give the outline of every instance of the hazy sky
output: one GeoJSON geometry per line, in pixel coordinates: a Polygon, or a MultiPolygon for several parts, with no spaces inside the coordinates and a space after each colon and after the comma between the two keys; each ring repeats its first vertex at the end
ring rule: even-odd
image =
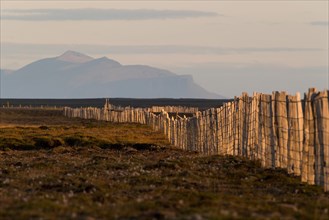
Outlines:
{"type": "Polygon", "coordinates": [[[210,91],[229,97],[237,95],[244,91],[270,92],[274,90],[285,90],[293,93],[297,91],[305,92],[309,87],[328,88],[329,79],[328,66],[328,1],[157,1],[39,1],[19,1],[1,0],[1,69],[17,69],[37,59],[57,56],[68,50],[75,50],[95,57],[106,56],[125,64],[144,64],[167,69],[179,74],[192,74],[196,82],[210,91]]]}

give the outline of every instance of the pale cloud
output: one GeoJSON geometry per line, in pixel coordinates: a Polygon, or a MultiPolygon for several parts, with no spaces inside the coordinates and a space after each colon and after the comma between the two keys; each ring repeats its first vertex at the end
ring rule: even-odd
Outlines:
{"type": "Polygon", "coordinates": [[[314,26],[327,26],[328,27],[329,26],[329,22],[327,21],[314,21],[309,23],[314,26]]]}
{"type": "Polygon", "coordinates": [[[193,10],[163,10],[141,9],[127,10],[129,9],[105,9],[87,8],[82,9],[32,9],[18,10],[12,9],[8,10],[4,10],[1,16],[1,19],[6,20],[36,21],[62,21],[71,20],[75,21],[84,20],[94,20],[98,21],[105,20],[145,20],[156,19],[160,20],[165,19],[176,19],[191,18],[206,17],[219,16],[220,14],[213,12],[193,10]]]}
{"type": "Polygon", "coordinates": [[[46,50],[48,55],[51,52],[57,53],[61,51],[71,50],[75,50],[87,53],[98,54],[172,54],[213,54],[217,55],[236,54],[261,53],[269,53],[302,52],[311,52],[322,51],[326,50],[322,48],[292,47],[241,47],[237,48],[229,47],[212,47],[208,46],[178,45],[107,45],[81,44],[34,44],[14,43],[2,42],[2,52],[8,56],[11,54],[21,54],[25,53],[32,54],[43,54],[46,50]]]}

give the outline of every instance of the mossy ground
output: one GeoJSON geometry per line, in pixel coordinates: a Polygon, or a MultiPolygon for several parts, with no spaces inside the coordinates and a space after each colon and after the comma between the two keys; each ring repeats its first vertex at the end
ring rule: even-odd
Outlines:
{"type": "Polygon", "coordinates": [[[0,219],[233,219],[329,219],[329,195],[324,193],[321,187],[302,184],[297,177],[288,176],[284,170],[262,169],[258,162],[248,161],[242,158],[226,156],[204,156],[194,152],[188,152],[166,147],[168,144],[163,135],[141,125],[119,124],[63,118],[59,111],[39,110],[0,110],[0,219]]]}

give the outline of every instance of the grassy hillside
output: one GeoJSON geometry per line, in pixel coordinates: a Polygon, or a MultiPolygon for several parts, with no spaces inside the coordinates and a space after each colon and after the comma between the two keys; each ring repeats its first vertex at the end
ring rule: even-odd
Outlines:
{"type": "Polygon", "coordinates": [[[146,126],[130,124],[119,124],[63,118],[60,111],[46,110],[0,110],[0,219],[155,219],[325,219],[329,219],[329,194],[323,193],[321,187],[303,185],[297,178],[287,175],[284,170],[262,169],[258,162],[251,162],[244,159],[225,156],[204,156],[194,152],[187,152],[171,148],[162,134],[153,131],[146,126]]]}

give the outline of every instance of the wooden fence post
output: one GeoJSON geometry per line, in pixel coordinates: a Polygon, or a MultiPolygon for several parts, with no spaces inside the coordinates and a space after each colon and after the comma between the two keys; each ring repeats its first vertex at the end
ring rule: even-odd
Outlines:
{"type": "Polygon", "coordinates": [[[316,184],[319,185],[324,186],[325,191],[329,190],[328,174],[329,174],[328,170],[329,156],[329,116],[328,93],[329,91],[322,91],[317,94],[313,99],[314,120],[315,124],[315,153],[316,157],[315,164],[315,176],[316,184]]]}
{"type": "Polygon", "coordinates": [[[277,135],[278,139],[279,159],[279,163],[281,166],[281,168],[287,168],[287,164],[288,154],[287,150],[288,146],[287,147],[288,137],[288,128],[286,100],[286,93],[284,92],[276,92],[276,98],[275,96],[276,106],[276,119],[278,128],[277,131],[278,131],[277,135]]]}
{"type": "Polygon", "coordinates": [[[229,113],[228,117],[228,121],[229,141],[227,154],[229,155],[233,155],[234,151],[233,146],[234,148],[234,140],[233,125],[234,127],[233,120],[233,114],[234,102],[230,102],[228,106],[229,108],[228,115],[229,113]]]}
{"type": "Polygon", "coordinates": [[[308,184],[313,184],[315,183],[314,172],[314,139],[314,119],[312,107],[312,97],[316,90],[312,87],[305,96],[304,100],[305,100],[304,124],[304,137],[303,152],[302,181],[307,181],[308,184]]]}
{"type": "Polygon", "coordinates": [[[298,154],[296,160],[298,160],[297,163],[296,175],[301,175],[302,163],[303,142],[303,137],[304,139],[303,132],[303,126],[304,116],[303,111],[301,98],[300,93],[296,93],[297,103],[297,107],[298,129],[297,144],[297,148],[298,154]]]}
{"type": "Polygon", "coordinates": [[[299,155],[298,157],[300,150],[299,152],[298,146],[299,148],[298,138],[299,132],[298,121],[299,123],[298,116],[298,112],[297,108],[298,104],[297,99],[297,95],[295,96],[288,95],[287,99],[288,103],[288,123],[289,127],[288,134],[288,165],[287,169],[290,174],[294,173],[299,173],[298,169],[299,165],[299,159],[300,161],[299,155]]]}
{"type": "Polygon", "coordinates": [[[238,149],[238,155],[241,156],[243,155],[243,104],[244,106],[243,100],[243,96],[241,96],[239,97],[238,110],[238,138],[239,142],[238,149]]]}
{"type": "Polygon", "coordinates": [[[253,142],[254,148],[254,156],[253,158],[258,160],[259,158],[258,152],[259,152],[260,145],[259,138],[259,133],[258,135],[259,129],[259,118],[260,94],[258,93],[254,93],[253,98],[255,99],[254,102],[253,114],[254,122],[253,142]]]}
{"type": "Polygon", "coordinates": [[[270,95],[264,95],[265,101],[264,99],[264,104],[265,110],[264,108],[265,130],[265,166],[268,167],[273,167],[273,152],[274,154],[272,143],[272,102],[271,100],[272,96],[270,95]]]}

